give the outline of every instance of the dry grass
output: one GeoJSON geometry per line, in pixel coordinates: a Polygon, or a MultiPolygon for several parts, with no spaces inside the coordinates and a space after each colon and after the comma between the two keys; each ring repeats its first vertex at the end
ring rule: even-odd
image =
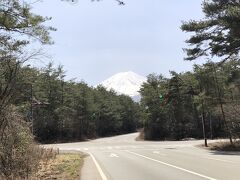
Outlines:
{"type": "Polygon", "coordinates": [[[46,162],[42,162],[40,168],[40,169],[36,175],[36,177],[31,179],[41,179],[50,180],[55,179],[64,180],[69,179],[73,180],[78,178],[79,180],[80,170],[83,164],[83,159],[84,155],[82,154],[58,154],[54,159],[50,159],[46,164],[46,162]]]}
{"type": "MultiPolygon", "coordinates": [[[[224,141],[222,141],[220,142],[209,143],[208,146],[209,147],[205,147],[210,150],[221,151],[240,151],[240,141],[235,141],[232,145],[230,142],[224,141]]],[[[201,146],[204,147],[204,145],[201,146]]]]}

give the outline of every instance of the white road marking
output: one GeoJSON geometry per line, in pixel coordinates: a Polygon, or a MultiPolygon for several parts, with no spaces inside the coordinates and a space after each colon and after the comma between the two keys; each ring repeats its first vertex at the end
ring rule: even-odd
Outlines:
{"type": "Polygon", "coordinates": [[[88,151],[88,148],[84,148],[84,150],[88,151]]]}
{"type": "Polygon", "coordinates": [[[119,157],[117,154],[112,153],[111,152],[110,157],[119,157]]]}
{"type": "Polygon", "coordinates": [[[107,180],[107,178],[105,174],[103,172],[100,166],[93,155],[94,154],[89,153],[89,154],[93,160],[95,164],[102,179],[103,180],[107,180]]]}
{"type": "Polygon", "coordinates": [[[129,151],[130,150],[127,150],[125,151],[135,155],[146,159],[151,160],[158,163],[171,167],[176,169],[181,170],[185,172],[187,172],[194,175],[205,178],[205,179],[212,180],[217,180],[217,179],[206,176],[192,171],[176,166],[171,164],[165,163],[165,162],[154,159],[151,158],[137,153],[129,151]]]}
{"type": "Polygon", "coordinates": [[[166,154],[162,153],[161,153],[158,151],[153,151],[154,154],[158,154],[162,156],[166,156],[166,154]]]}

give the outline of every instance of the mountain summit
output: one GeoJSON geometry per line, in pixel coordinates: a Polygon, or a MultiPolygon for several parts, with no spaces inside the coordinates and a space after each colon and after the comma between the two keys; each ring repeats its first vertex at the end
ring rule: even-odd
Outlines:
{"type": "Polygon", "coordinates": [[[112,89],[119,94],[124,94],[129,96],[133,98],[134,97],[139,96],[139,91],[142,84],[147,80],[146,78],[131,71],[127,71],[129,72],[124,72],[118,73],[107,79],[101,83],[99,84],[105,87],[108,90],[112,89]]]}

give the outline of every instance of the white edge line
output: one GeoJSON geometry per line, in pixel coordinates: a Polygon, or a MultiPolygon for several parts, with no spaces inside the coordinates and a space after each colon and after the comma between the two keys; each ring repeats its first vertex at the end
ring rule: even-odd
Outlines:
{"type": "Polygon", "coordinates": [[[91,153],[87,153],[90,155],[94,162],[96,167],[97,167],[97,169],[102,179],[103,180],[107,180],[107,178],[105,174],[103,172],[100,166],[93,155],[91,153]]]}
{"type": "Polygon", "coordinates": [[[213,180],[218,180],[198,173],[182,168],[174,165],[170,164],[154,159],[148,157],[134,152],[132,152],[128,150],[125,151],[135,155],[142,157],[146,159],[148,159],[159,163],[173,168],[187,172],[191,174],[195,174],[194,175],[202,177],[206,179],[213,180]]]}

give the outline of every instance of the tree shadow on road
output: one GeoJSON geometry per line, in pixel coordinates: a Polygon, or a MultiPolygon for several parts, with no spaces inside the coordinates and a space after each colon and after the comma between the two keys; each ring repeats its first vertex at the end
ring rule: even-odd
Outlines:
{"type": "Polygon", "coordinates": [[[207,149],[209,149],[211,154],[220,155],[235,155],[240,156],[240,141],[235,141],[232,145],[230,142],[222,141],[224,142],[219,142],[209,143],[207,149]]]}
{"type": "Polygon", "coordinates": [[[214,150],[210,150],[210,153],[213,155],[229,155],[240,156],[240,152],[238,151],[219,151],[221,150],[218,151],[214,150]]]}

